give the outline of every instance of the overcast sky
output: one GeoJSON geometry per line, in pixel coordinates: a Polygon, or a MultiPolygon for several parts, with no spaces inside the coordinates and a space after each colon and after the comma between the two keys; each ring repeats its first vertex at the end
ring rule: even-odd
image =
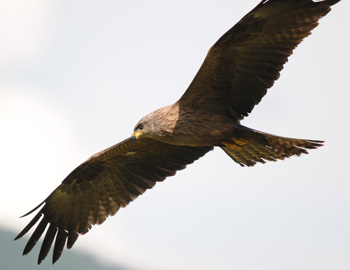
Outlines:
{"type": "MultiPolygon", "coordinates": [[[[243,124],[258,130],[289,137],[326,140],[325,146],[301,157],[242,169],[219,149],[209,153],[202,159],[147,192],[100,226],[95,227],[75,244],[74,249],[83,250],[107,263],[122,263],[135,269],[156,269],[163,270],[186,269],[285,269],[350,269],[350,203],[349,142],[349,52],[350,44],[348,15],[350,1],[342,0],[333,10],[307,40],[303,42],[290,59],[277,82],[243,124]]],[[[135,123],[144,115],[157,108],[172,103],[182,95],[200,66],[210,46],[225,32],[257,4],[259,0],[163,1],[156,0],[112,1],[23,1],[2,0],[0,12],[0,143],[1,154],[0,225],[18,231],[28,223],[33,216],[17,219],[44,200],[69,172],[91,155],[130,136],[135,123]]]]}

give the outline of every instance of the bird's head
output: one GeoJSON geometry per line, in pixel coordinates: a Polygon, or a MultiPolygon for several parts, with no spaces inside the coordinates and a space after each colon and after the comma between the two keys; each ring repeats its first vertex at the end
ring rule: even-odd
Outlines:
{"type": "Polygon", "coordinates": [[[155,139],[156,140],[161,140],[164,135],[172,132],[176,123],[178,111],[176,106],[174,111],[174,105],[170,105],[172,106],[167,106],[154,111],[140,119],[135,126],[131,138],[132,141],[135,141],[141,137],[141,136],[155,139]],[[172,112],[174,113],[169,113],[169,111],[172,112]]]}
{"type": "Polygon", "coordinates": [[[131,137],[131,139],[133,142],[137,140],[145,131],[145,127],[143,123],[138,123],[135,127],[131,137]]]}
{"type": "Polygon", "coordinates": [[[142,136],[151,136],[152,132],[152,131],[154,128],[154,120],[150,114],[144,117],[140,120],[138,122],[135,126],[131,138],[132,141],[136,141],[138,139],[142,136]]]}

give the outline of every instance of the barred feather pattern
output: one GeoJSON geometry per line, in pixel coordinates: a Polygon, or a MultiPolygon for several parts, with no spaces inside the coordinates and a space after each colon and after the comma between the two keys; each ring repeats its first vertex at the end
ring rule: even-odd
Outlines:
{"type": "Polygon", "coordinates": [[[28,215],[42,207],[32,220],[19,234],[15,239],[16,240],[28,233],[30,229],[39,223],[24,248],[23,255],[28,254],[33,248],[43,234],[45,235],[38,258],[38,265],[45,259],[53,243],[54,247],[52,262],[55,263],[60,257],[66,244],[69,250],[77,240],[79,235],[85,234],[96,224],[102,224],[108,216],[114,215],[120,208],[124,207],[148,189],[152,188],[157,182],[163,181],[166,177],[173,176],[179,170],[185,169],[187,165],[192,163],[214,147],[196,147],[176,146],[145,138],[141,138],[135,142],[127,139],[113,146],[94,155],[71,172],[61,184],[39,205],[24,216],[28,215]]]}
{"type": "Polygon", "coordinates": [[[222,146],[221,148],[237,163],[242,166],[253,166],[257,163],[266,163],[266,161],[273,161],[282,160],[286,158],[294,155],[299,156],[302,154],[308,154],[307,149],[315,149],[323,145],[324,141],[314,140],[299,139],[289,138],[278,136],[261,132],[253,131],[258,134],[263,136],[264,140],[251,140],[246,144],[240,148],[236,147],[222,146]]]}

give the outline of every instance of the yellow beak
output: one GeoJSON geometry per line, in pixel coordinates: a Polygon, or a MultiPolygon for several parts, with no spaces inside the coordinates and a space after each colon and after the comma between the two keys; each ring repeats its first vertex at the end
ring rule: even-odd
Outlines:
{"type": "Polygon", "coordinates": [[[133,141],[133,142],[137,140],[142,134],[144,131],[145,130],[142,130],[138,132],[133,132],[131,137],[131,141],[133,141]]]}

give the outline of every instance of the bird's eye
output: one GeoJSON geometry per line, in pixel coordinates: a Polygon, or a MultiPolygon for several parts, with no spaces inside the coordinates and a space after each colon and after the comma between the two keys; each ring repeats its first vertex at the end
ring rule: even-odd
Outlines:
{"type": "Polygon", "coordinates": [[[143,125],[141,124],[140,123],[137,127],[137,129],[143,130],[143,125]]]}

